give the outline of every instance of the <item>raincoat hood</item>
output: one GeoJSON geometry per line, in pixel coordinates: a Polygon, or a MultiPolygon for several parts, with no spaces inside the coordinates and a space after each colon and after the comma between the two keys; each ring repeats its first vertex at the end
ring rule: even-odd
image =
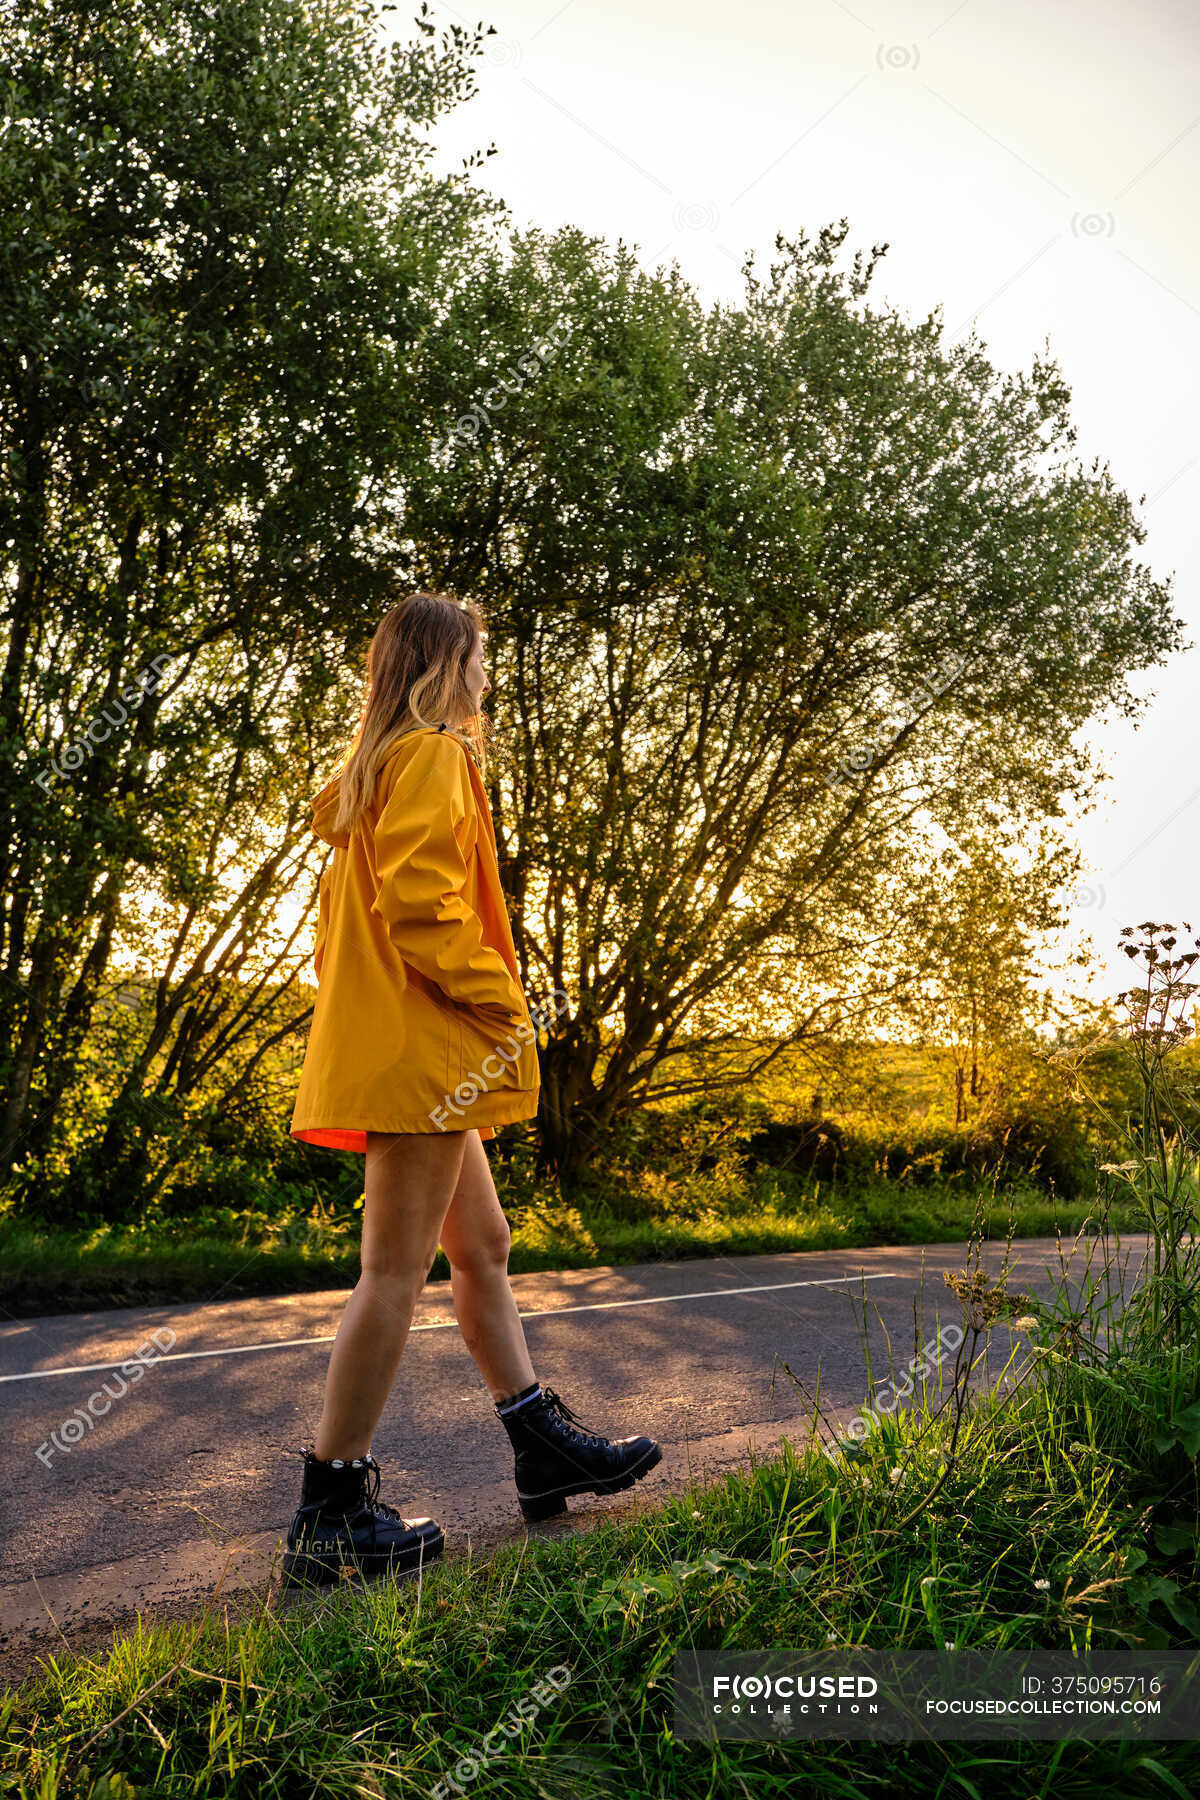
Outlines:
{"type": "MultiPolygon", "coordinates": [[[[347,848],[350,842],[350,833],[343,828],[339,830],[334,824],[339,804],[339,778],[335,777],[311,801],[313,816],[312,828],[315,835],[335,848],[347,848]]],[[[401,747],[403,740],[412,734],[406,729],[385,751],[380,760],[380,775],[401,747]]],[[[451,732],[459,743],[465,742],[458,733],[451,732]]],[[[445,731],[446,726],[438,727],[439,734],[445,731]]],[[[384,784],[387,785],[389,777],[384,777],[384,784]]]]}

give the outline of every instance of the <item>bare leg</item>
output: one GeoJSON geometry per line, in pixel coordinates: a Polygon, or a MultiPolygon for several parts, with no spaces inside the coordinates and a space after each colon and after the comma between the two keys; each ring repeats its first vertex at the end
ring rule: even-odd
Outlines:
{"type": "Polygon", "coordinates": [[[368,1133],[360,1279],[349,1298],[331,1351],[322,1415],[314,1446],[319,1459],[352,1459],[366,1454],[390,1392],[415,1306],[437,1252],[439,1234],[459,1176],[467,1139],[483,1152],[477,1130],[451,1133],[399,1134],[368,1133]]]}
{"type": "Polygon", "coordinates": [[[484,1144],[476,1131],[466,1133],[467,1143],[457,1186],[442,1227],[441,1242],[451,1266],[451,1283],[458,1326],[495,1402],[504,1400],[536,1380],[507,1270],[511,1233],[497,1197],[484,1144]]]}

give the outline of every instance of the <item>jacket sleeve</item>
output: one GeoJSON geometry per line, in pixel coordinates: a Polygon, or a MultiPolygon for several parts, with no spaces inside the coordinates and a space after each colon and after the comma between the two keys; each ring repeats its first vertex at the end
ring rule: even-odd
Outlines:
{"type": "Polygon", "coordinates": [[[410,757],[406,758],[382,805],[374,829],[374,851],[379,890],[372,907],[383,920],[398,954],[455,1001],[493,1012],[507,1020],[527,1013],[521,988],[497,949],[484,942],[482,922],[464,897],[467,869],[457,830],[475,804],[463,762],[465,752],[455,739],[429,734],[420,737],[410,757]]]}

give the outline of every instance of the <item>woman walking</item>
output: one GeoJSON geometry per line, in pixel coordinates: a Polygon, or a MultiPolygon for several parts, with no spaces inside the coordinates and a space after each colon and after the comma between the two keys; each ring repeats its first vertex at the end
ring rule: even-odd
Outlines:
{"type": "Polygon", "coordinates": [[[332,1581],[344,1565],[368,1574],[413,1568],[442,1553],[445,1534],[433,1519],[409,1519],[378,1498],[381,1474],[370,1445],[393,1382],[415,1307],[441,1242],[449,1262],[456,1319],[514,1449],[517,1496],[527,1521],[563,1512],[568,1494],[626,1489],[662,1458],[648,1436],[611,1440],[587,1430],[559,1396],[535,1377],[507,1271],[510,1236],[483,1147],[498,1125],[535,1115],[540,1091],[535,1028],[522,990],[481,770],[487,767],[480,706],[491,685],[483,668],[484,630],[478,608],[443,594],[416,592],[391,609],[370,642],[363,718],[346,766],[313,801],[315,833],[335,848],[321,885],[314,965],[319,986],[291,1129],[300,1140],[365,1155],[360,1281],[350,1296],[333,1345],[315,1443],[305,1448],[302,1490],[284,1561],[284,1581],[332,1581]]]}

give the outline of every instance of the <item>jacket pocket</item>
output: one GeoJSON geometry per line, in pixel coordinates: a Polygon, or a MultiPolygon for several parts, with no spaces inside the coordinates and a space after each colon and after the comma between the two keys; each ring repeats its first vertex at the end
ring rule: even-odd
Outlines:
{"type": "Polygon", "coordinates": [[[495,1027],[500,1029],[511,1030],[530,1017],[527,1010],[522,1003],[514,1007],[503,1007],[489,1003],[460,1002],[463,1012],[474,1022],[485,1028],[495,1027]]]}
{"type": "Polygon", "coordinates": [[[493,1014],[483,1007],[465,1005],[460,1008],[465,1072],[473,1072],[483,1080],[490,1091],[533,1086],[536,1079],[536,1036],[527,1013],[502,1015],[498,1010],[493,1014]]]}

